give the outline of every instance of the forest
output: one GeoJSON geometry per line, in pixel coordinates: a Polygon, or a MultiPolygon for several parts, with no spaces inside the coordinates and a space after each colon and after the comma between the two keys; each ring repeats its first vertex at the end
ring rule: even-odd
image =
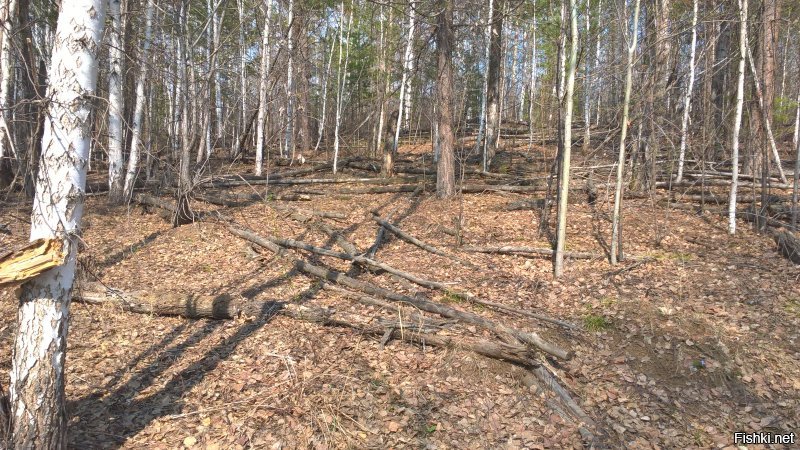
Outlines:
{"type": "Polygon", "coordinates": [[[792,0],[32,0],[0,1],[0,449],[57,448],[240,449],[331,448],[792,448],[800,438],[800,3],[792,0]]]}

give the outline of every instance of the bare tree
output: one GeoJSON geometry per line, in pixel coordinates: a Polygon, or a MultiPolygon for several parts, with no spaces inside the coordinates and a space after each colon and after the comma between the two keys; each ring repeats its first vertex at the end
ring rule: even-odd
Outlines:
{"type": "Polygon", "coordinates": [[[564,103],[564,142],[561,157],[561,170],[559,176],[559,199],[557,217],[557,226],[556,245],[554,263],[554,276],[558,279],[563,273],[563,264],[566,235],[566,215],[567,211],[570,171],[570,161],[572,141],[572,124],[575,80],[577,64],[578,42],[577,9],[576,0],[569,0],[570,16],[570,43],[569,66],[567,71],[566,92],[564,103]]]}
{"type": "Polygon", "coordinates": [[[60,10],[50,65],[52,69],[48,91],[49,104],[45,122],[41,163],[36,181],[36,189],[31,219],[31,240],[46,238],[58,240],[63,247],[65,263],[44,273],[23,285],[19,304],[10,389],[13,421],[12,448],[65,448],[66,423],[64,385],[64,370],[70,301],[76,266],[79,226],[83,212],[84,196],[90,140],[88,119],[97,81],[97,59],[107,4],[107,0],[75,0],[60,10]]]}
{"type": "Polygon", "coordinates": [[[610,248],[610,258],[611,264],[616,264],[621,253],[621,241],[620,237],[621,219],[621,206],[624,184],[623,184],[627,135],[629,123],[630,96],[631,98],[633,68],[636,49],[638,41],[638,29],[641,0],[636,0],[633,16],[633,28],[630,34],[625,34],[628,41],[627,48],[627,56],[625,90],[623,104],[623,112],[621,124],[621,134],[618,155],[615,193],[612,220],[612,236],[610,248]]]}
{"type": "Polygon", "coordinates": [[[437,7],[441,9],[438,14],[436,37],[438,60],[437,98],[438,140],[439,156],[437,162],[437,197],[442,198],[449,198],[455,194],[455,173],[454,140],[452,125],[452,91],[453,75],[452,58],[454,37],[452,28],[453,16],[453,0],[438,0],[437,7]]]}
{"type": "Polygon", "coordinates": [[[684,164],[687,142],[689,121],[691,109],[691,101],[695,77],[695,56],[697,36],[698,6],[698,0],[693,0],[692,36],[691,38],[688,79],[687,88],[684,100],[684,106],[682,122],[680,149],[676,182],[681,182],[683,177],[684,164]]]}
{"type": "Polygon", "coordinates": [[[738,0],[740,25],[739,48],[740,53],[739,57],[736,102],[736,110],[734,118],[732,137],[732,180],[729,201],[729,206],[728,215],[729,223],[728,230],[731,235],[735,234],[736,228],[736,207],[738,183],[739,147],[739,136],[742,117],[744,98],[744,87],[745,65],[747,42],[747,18],[748,0],[738,0]]]}
{"type": "Polygon", "coordinates": [[[270,70],[270,46],[269,42],[270,26],[272,7],[272,0],[266,0],[266,10],[264,26],[262,34],[260,73],[259,96],[259,105],[256,138],[256,144],[255,175],[262,176],[265,128],[267,109],[268,78],[270,70]]]}

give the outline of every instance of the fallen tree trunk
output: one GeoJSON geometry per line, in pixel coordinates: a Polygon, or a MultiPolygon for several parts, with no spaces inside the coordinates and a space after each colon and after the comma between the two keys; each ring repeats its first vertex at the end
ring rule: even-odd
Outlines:
{"type": "Polygon", "coordinates": [[[464,265],[471,267],[476,267],[471,262],[463,260],[440,249],[424,242],[405,232],[403,230],[387,221],[373,214],[372,219],[381,226],[399,237],[403,240],[431,253],[450,259],[464,265]]]}
{"type": "Polygon", "coordinates": [[[213,182],[209,183],[212,188],[234,187],[238,186],[257,185],[300,185],[323,184],[367,184],[388,185],[402,183],[414,182],[418,181],[418,177],[406,177],[386,179],[382,178],[312,178],[290,179],[283,178],[269,179],[236,180],[213,182]]]}
{"type": "MultiPolygon", "coordinates": [[[[95,305],[111,305],[128,312],[158,315],[175,315],[188,318],[229,319],[245,313],[259,318],[274,315],[282,315],[298,320],[325,325],[352,329],[360,334],[393,339],[420,345],[466,350],[490,358],[508,362],[527,368],[551,390],[575,417],[586,425],[594,426],[594,422],[579,406],[564,387],[560,385],[548,369],[540,364],[526,346],[481,339],[472,339],[454,336],[442,336],[424,332],[425,326],[411,322],[405,323],[381,319],[378,325],[364,323],[367,319],[343,311],[283,302],[255,302],[236,304],[230,296],[200,296],[170,292],[146,293],[125,292],[108,288],[98,283],[88,283],[76,290],[75,301],[95,305]],[[198,304],[205,305],[198,308],[198,304]]],[[[9,417],[0,400],[0,420],[9,417]]],[[[370,305],[375,303],[367,297],[351,293],[370,305]]],[[[377,306],[385,306],[379,300],[377,306]]]]}
{"type": "Polygon", "coordinates": [[[569,323],[531,312],[481,299],[472,293],[455,288],[446,283],[425,279],[413,274],[397,269],[390,265],[370,258],[352,253],[341,253],[318,247],[303,242],[290,239],[283,239],[268,236],[264,238],[280,246],[308,251],[321,256],[328,256],[350,261],[375,269],[384,271],[416,284],[420,286],[441,291],[449,295],[453,295],[473,303],[492,308],[504,312],[524,316],[551,323],[576,331],[580,328],[569,323]]]}
{"type": "MultiPolygon", "coordinates": [[[[546,248],[538,248],[523,246],[482,247],[478,246],[464,246],[459,249],[466,252],[488,253],[507,254],[535,254],[549,256],[553,255],[554,250],[546,248]]],[[[606,259],[606,255],[598,253],[578,252],[564,252],[565,257],[576,259],[606,259]]]]}
{"type": "Polygon", "coordinates": [[[786,230],[782,230],[773,234],[773,237],[776,243],[779,252],[789,260],[796,264],[800,264],[800,239],[790,232],[786,230]]]}
{"type": "MultiPolygon", "coordinates": [[[[505,339],[512,338],[530,345],[557,357],[564,359],[572,358],[572,353],[544,340],[535,333],[520,331],[495,322],[473,313],[456,309],[425,299],[403,295],[374,285],[370,283],[354,279],[340,272],[314,265],[302,260],[294,259],[295,268],[303,272],[317,277],[323,280],[334,282],[369,294],[379,296],[397,302],[407,303],[425,311],[479,326],[495,333],[505,339]]],[[[252,232],[228,225],[228,230],[233,234],[265,248],[280,256],[286,256],[283,250],[279,245],[252,232]]]]}

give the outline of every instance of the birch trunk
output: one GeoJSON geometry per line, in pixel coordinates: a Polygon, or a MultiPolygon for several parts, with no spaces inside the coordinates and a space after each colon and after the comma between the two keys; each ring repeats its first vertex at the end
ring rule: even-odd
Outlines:
{"type": "MultiPolygon", "coordinates": [[[[409,14],[408,29],[406,37],[406,46],[405,50],[401,83],[400,102],[398,109],[397,121],[395,129],[395,136],[392,150],[393,154],[397,152],[399,144],[399,138],[401,129],[404,122],[406,123],[406,129],[410,129],[409,122],[410,118],[404,116],[408,115],[409,111],[405,104],[408,96],[410,73],[413,55],[413,40],[415,25],[415,18],[414,1],[409,2],[409,14]]],[[[383,172],[389,176],[393,173],[393,155],[388,155],[388,160],[386,153],[384,156],[384,167],[383,172]]]]}
{"type": "Polygon", "coordinates": [[[633,30],[630,37],[631,41],[627,49],[627,57],[625,90],[623,104],[623,111],[617,168],[617,173],[612,222],[612,236],[610,248],[610,256],[611,264],[616,265],[618,258],[618,249],[621,248],[620,242],[621,216],[621,203],[624,186],[623,182],[625,161],[626,140],[629,124],[629,109],[632,86],[632,81],[634,58],[638,41],[638,26],[640,11],[640,0],[636,0],[633,19],[633,30]]]}
{"type": "Polygon", "coordinates": [[[534,118],[534,113],[536,85],[537,56],[536,27],[536,15],[535,4],[534,6],[533,16],[532,37],[531,68],[529,86],[529,108],[528,112],[529,128],[529,137],[528,150],[530,151],[532,147],[534,132],[534,128],[533,124],[534,118]]]}
{"type": "Polygon", "coordinates": [[[740,31],[739,43],[740,51],[738,70],[736,101],[736,107],[732,135],[732,181],[729,200],[728,219],[729,219],[728,230],[731,235],[735,234],[736,228],[736,207],[738,183],[739,159],[739,137],[743,111],[744,93],[745,62],[747,50],[747,30],[748,0],[738,0],[739,11],[740,31]]]}
{"type": "Polygon", "coordinates": [[[295,145],[294,140],[294,125],[295,117],[293,68],[294,60],[294,48],[293,35],[294,27],[293,23],[294,7],[294,0],[289,0],[288,11],[287,53],[287,67],[286,90],[287,101],[286,116],[285,147],[286,156],[294,160],[295,145]]]}
{"type": "Polygon", "coordinates": [[[753,81],[757,97],[759,110],[761,114],[761,119],[766,132],[768,144],[771,150],[772,155],[776,165],[781,182],[787,184],[787,179],[783,170],[779,152],[776,145],[772,129],[771,106],[765,99],[765,94],[762,90],[762,86],[756,69],[747,38],[745,41],[747,57],[751,71],[753,74],[753,81]]]}
{"type": "Polygon", "coordinates": [[[136,100],[133,114],[131,147],[128,162],[124,185],[124,197],[125,201],[130,201],[136,181],[138,170],[138,165],[142,144],[142,138],[144,119],[144,111],[146,100],[145,85],[147,73],[147,68],[149,63],[148,56],[151,38],[153,17],[155,6],[155,0],[148,0],[145,15],[145,33],[141,51],[136,86],[136,100]]]}
{"type": "Polygon", "coordinates": [[[691,39],[689,67],[688,82],[686,94],[684,100],[684,108],[682,121],[680,149],[676,182],[681,182],[683,175],[689,123],[691,108],[691,101],[695,77],[695,58],[697,35],[698,5],[698,0],[693,0],[692,38],[691,39]]]}
{"type": "Polygon", "coordinates": [[[109,172],[109,192],[108,199],[111,204],[120,204],[123,197],[123,172],[124,168],[122,115],[124,110],[123,86],[124,80],[123,57],[124,44],[123,39],[120,13],[121,9],[120,0],[108,0],[108,13],[111,23],[109,38],[109,98],[108,127],[109,139],[108,144],[109,172]]]}
{"type": "Polygon", "coordinates": [[[17,12],[17,0],[2,0],[0,7],[0,17],[2,28],[0,36],[0,187],[6,187],[12,182],[13,176],[10,161],[15,152],[8,123],[8,112],[11,108],[13,81],[13,71],[12,36],[16,29],[14,25],[17,12]]]}
{"type": "Polygon", "coordinates": [[[255,172],[256,176],[262,176],[264,146],[265,128],[267,101],[268,79],[270,68],[270,45],[269,40],[271,15],[272,11],[272,0],[266,0],[267,6],[262,38],[260,72],[259,97],[259,105],[256,140],[255,172]]]}
{"type": "Polygon", "coordinates": [[[325,131],[327,105],[328,87],[333,57],[334,52],[335,54],[335,45],[337,41],[334,39],[331,44],[327,65],[324,78],[322,82],[323,86],[321,112],[321,117],[318,128],[317,139],[314,149],[315,154],[318,150],[325,131]]]}
{"type": "Polygon", "coordinates": [[[65,263],[40,275],[23,286],[18,309],[18,321],[11,375],[11,398],[13,425],[11,448],[65,448],[66,423],[64,385],[64,369],[70,298],[76,265],[79,228],[83,207],[90,139],[90,111],[97,80],[97,59],[106,12],[107,0],[73,0],[68,6],[60,9],[51,60],[48,93],[49,102],[45,122],[41,163],[36,181],[36,189],[31,220],[31,239],[54,238],[62,241],[65,257],[65,263]]]}
{"type": "Polygon", "coordinates": [[[483,159],[483,171],[488,172],[498,147],[500,132],[500,99],[501,67],[503,62],[502,45],[503,23],[503,5],[501,2],[492,10],[490,27],[489,52],[487,75],[487,88],[486,97],[487,101],[486,122],[486,142],[483,159]]]}
{"type": "MultiPolygon", "coordinates": [[[[349,54],[345,57],[343,62],[343,48],[344,44],[343,40],[344,16],[344,2],[342,0],[340,10],[339,45],[337,84],[337,94],[336,117],[335,131],[334,152],[334,157],[332,170],[335,175],[338,170],[338,160],[340,144],[341,118],[344,90],[346,82],[347,70],[347,61],[349,54]]],[[[353,17],[353,9],[351,4],[348,22],[346,39],[348,43],[347,48],[349,53],[349,40],[353,17]]]]}
{"type": "Polygon", "coordinates": [[[244,0],[237,0],[237,5],[239,21],[239,52],[240,50],[239,60],[240,94],[241,96],[239,134],[236,140],[236,148],[234,152],[234,157],[243,154],[243,148],[245,141],[245,135],[248,127],[247,112],[247,95],[246,60],[245,33],[244,32],[245,23],[244,0]]]}
{"type": "MultiPolygon", "coordinates": [[[[591,142],[591,101],[592,89],[591,74],[592,70],[591,65],[591,61],[587,56],[584,71],[584,127],[583,148],[584,152],[588,152],[591,142]]],[[[586,35],[585,42],[586,49],[591,48],[591,1],[586,1],[585,30],[586,35]]]]}
{"type": "Polygon", "coordinates": [[[484,57],[483,86],[481,100],[481,107],[479,119],[479,128],[476,143],[475,152],[482,151],[483,157],[483,171],[487,172],[485,140],[486,116],[488,84],[488,64],[490,52],[491,32],[491,21],[493,16],[494,0],[489,0],[489,10],[487,18],[487,22],[485,28],[485,50],[484,57]]]}
{"type": "Polygon", "coordinates": [[[570,168],[570,161],[572,141],[572,123],[574,100],[574,89],[577,64],[578,42],[577,8],[576,0],[569,0],[570,14],[570,45],[569,66],[566,84],[564,124],[564,143],[561,161],[559,196],[559,202],[557,216],[557,231],[554,270],[554,276],[558,279],[563,273],[563,264],[566,234],[566,218],[568,199],[570,168]]]}

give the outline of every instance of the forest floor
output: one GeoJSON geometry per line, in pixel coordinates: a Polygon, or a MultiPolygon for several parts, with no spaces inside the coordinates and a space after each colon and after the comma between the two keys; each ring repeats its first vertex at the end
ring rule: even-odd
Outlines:
{"type": "MultiPolygon", "coordinates": [[[[626,255],[652,257],[647,263],[624,262],[616,268],[604,260],[567,260],[565,276],[553,281],[551,258],[459,252],[455,238],[443,232],[462,217],[464,245],[521,245],[548,248],[547,238],[537,236],[538,214],[535,210],[506,211],[508,204],[542,195],[485,192],[442,202],[430,193],[336,194],[338,187],[285,187],[285,192],[314,189],[327,191],[308,202],[259,202],[247,206],[223,208],[195,201],[197,210],[218,210],[254,232],[330,246],[323,234],[312,231],[271,206],[278,203],[346,214],[347,220],[323,220],[343,232],[362,252],[373,244],[378,229],[369,212],[376,209],[406,231],[477,265],[471,270],[388,235],[376,258],[429,279],[453,282],[488,300],[580,324],[582,330],[567,333],[552,325],[471,306],[437,292],[417,289],[430,298],[527,330],[533,330],[576,353],[570,361],[550,361],[554,372],[598,425],[607,446],[637,448],[733,447],[733,431],[800,431],[800,268],[780,256],[771,237],[757,234],[742,220],[736,236],[729,236],[724,216],[667,208],[653,198],[626,200],[623,207],[626,255]]],[[[414,345],[394,340],[382,347],[379,339],[344,328],[329,327],[278,316],[212,321],[124,313],[113,307],[72,304],[67,371],[69,442],[73,448],[582,448],[585,444],[574,423],[564,420],[528,378],[526,369],[463,351],[414,345]]],[[[368,317],[386,315],[319,288],[316,280],[296,271],[291,263],[232,235],[218,222],[204,221],[176,228],[138,206],[107,208],[104,196],[91,196],[86,203],[81,260],[85,277],[125,291],[169,290],[214,295],[226,293],[252,300],[284,300],[331,307],[368,317]]],[[[579,195],[569,206],[567,250],[601,252],[610,239],[610,188],[600,187],[598,204],[591,206],[579,195]]],[[[15,324],[15,302],[8,291],[0,299],[0,384],[7,386],[15,324]]],[[[21,202],[0,209],[0,223],[7,223],[12,235],[0,235],[2,247],[27,240],[30,207],[21,202]]],[[[357,277],[413,296],[407,286],[381,275],[363,272],[357,277]]],[[[508,159],[511,169],[527,160],[523,148],[508,159]]],[[[488,336],[482,329],[456,324],[462,334],[488,336]]],[[[328,265],[346,271],[349,264],[322,258],[328,265]]],[[[424,148],[400,152],[404,158],[416,158],[424,148]]],[[[243,186],[230,191],[247,193],[264,186],[243,186]]]]}

